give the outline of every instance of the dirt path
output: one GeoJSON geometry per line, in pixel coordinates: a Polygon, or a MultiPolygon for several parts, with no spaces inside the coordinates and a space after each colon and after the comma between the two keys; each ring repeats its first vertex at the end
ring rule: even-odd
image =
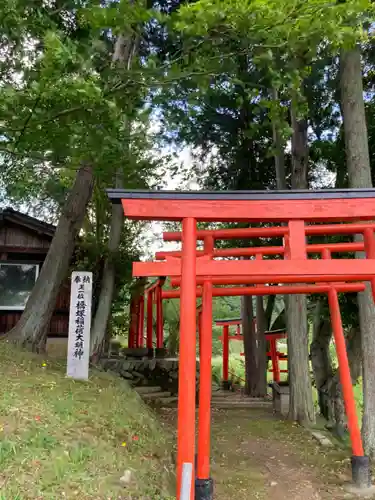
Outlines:
{"type": "MultiPolygon", "coordinates": [[[[212,431],[212,474],[215,484],[215,500],[337,500],[353,498],[344,488],[345,481],[350,480],[349,469],[349,452],[345,450],[321,448],[311,437],[309,433],[298,426],[277,419],[270,413],[254,410],[217,410],[213,412],[212,431]]],[[[172,424],[175,420],[175,414],[170,412],[163,416],[172,424]]]]}

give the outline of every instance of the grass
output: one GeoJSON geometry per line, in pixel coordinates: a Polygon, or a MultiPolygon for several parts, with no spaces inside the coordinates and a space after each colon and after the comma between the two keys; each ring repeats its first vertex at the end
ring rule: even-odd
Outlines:
{"type": "Polygon", "coordinates": [[[172,461],[171,437],[137,395],[123,380],[100,372],[93,372],[88,382],[78,382],[65,377],[65,367],[61,364],[44,361],[41,357],[20,351],[3,342],[0,346],[0,374],[2,385],[0,396],[0,500],[49,499],[143,499],[165,500],[173,498],[174,468],[172,461]],[[125,471],[131,471],[130,482],[124,484],[120,480],[125,471]]]}

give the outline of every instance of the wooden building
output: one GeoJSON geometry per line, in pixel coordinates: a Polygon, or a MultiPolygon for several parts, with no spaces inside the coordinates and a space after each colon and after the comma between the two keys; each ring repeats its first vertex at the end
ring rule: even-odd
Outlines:
{"type": "MultiPolygon", "coordinates": [[[[44,261],[54,234],[55,226],[48,224],[9,208],[0,211],[0,335],[5,333],[15,326],[21,316],[44,261]]],[[[69,284],[64,284],[61,288],[49,329],[49,337],[67,337],[68,333],[70,290],[69,284]]]]}

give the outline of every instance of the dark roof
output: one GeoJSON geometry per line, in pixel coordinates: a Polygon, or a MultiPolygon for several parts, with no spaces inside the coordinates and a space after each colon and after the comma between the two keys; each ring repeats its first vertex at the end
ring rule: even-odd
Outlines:
{"type": "Polygon", "coordinates": [[[52,238],[55,232],[56,227],[53,225],[37,219],[8,207],[2,210],[0,208],[0,225],[6,221],[11,222],[17,225],[26,227],[31,230],[39,233],[43,234],[52,238]]]}
{"type": "Polygon", "coordinates": [[[156,190],[158,191],[141,190],[107,189],[107,194],[112,203],[121,203],[121,199],[157,199],[194,200],[267,200],[320,199],[338,199],[375,198],[375,189],[366,188],[364,189],[337,189],[313,190],[255,191],[178,191],[156,190]]]}

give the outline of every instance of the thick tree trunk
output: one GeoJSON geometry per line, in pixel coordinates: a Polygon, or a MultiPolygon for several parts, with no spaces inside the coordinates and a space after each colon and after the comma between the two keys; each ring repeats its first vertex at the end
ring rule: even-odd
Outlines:
{"type": "MultiPolygon", "coordinates": [[[[115,289],[116,267],[116,258],[120,244],[124,218],[122,205],[112,205],[111,221],[108,245],[108,254],[105,262],[97,308],[91,331],[91,355],[96,359],[100,357],[107,334],[107,327],[110,314],[115,289]]],[[[116,42],[113,58],[113,63],[119,63],[130,69],[131,63],[134,55],[137,42],[133,35],[129,37],[119,35],[116,42]]],[[[119,188],[123,187],[123,172],[121,167],[116,173],[115,180],[115,187],[119,188]]]]}
{"type": "MultiPolygon", "coordinates": [[[[343,51],[341,55],[341,101],[344,125],[346,153],[349,187],[354,188],[367,188],[372,187],[371,173],[369,155],[367,130],[363,94],[361,59],[360,49],[356,46],[353,50],[343,51]]],[[[367,283],[365,292],[358,294],[359,315],[362,347],[363,375],[363,391],[364,407],[362,431],[366,453],[371,456],[375,456],[375,309],[372,298],[370,287],[367,283]]],[[[361,254],[356,257],[361,258],[361,254]]]]}
{"type": "Polygon", "coordinates": [[[256,331],[254,327],[253,316],[253,306],[252,297],[244,296],[242,299],[242,312],[243,330],[244,342],[245,364],[245,388],[246,394],[252,397],[264,397],[267,393],[266,366],[266,347],[262,324],[263,320],[261,317],[260,331],[256,331]]]}
{"type": "Polygon", "coordinates": [[[112,210],[109,239],[108,244],[108,256],[105,263],[103,273],[99,297],[98,304],[91,331],[91,354],[97,358],[101,353],[102,345],[106,335],[108,320],[110,315],[114,290],[115,285],[116,267],[116,257],[120,243],[124,219],[122,205],[112,205],[112,210]]]}
{"type": "Polygon", "coordinates": [[[245,296],[241,298],[242,314],[242,321],[244,342],[245,366],[245,393],[250,396],[256,396],[258,389],[258,378],[257,353],[256,336],[253,321],[253,307],[252,296],[245,296]]]}
{"type": "Polygon", "coordinates": [[[94,179],[92,166],[84,165],[78,171],[74,184],[64,205],[58,225],[46,258],[37,281],[35,285],[19,322],[9,333],[6,338],[19,342],[35,351],[44,351],[49,326],[61,284],[66,277],[68,272],[70,260],[74,251],[75,241],[82,224],[85,214],[87,205],[91,197],[94,179]]]}
{"type": "MultiPolygon", "coordinates": [[[[288,348],[288,358],[290,389],[290,401],[289,418],[304,424],[315,422],[311,381],[309,370],[308,329],[307,317],[306,296],[302,295],[292,295],[288,297],[287,306],[288,348]]],[[[291,106],[292,130],[292,189],[307,189],[308,150],[307,131],[307,121],[298,117],[294,101],[291,106]]]]}
{"type": "Polygon", "coordinates": [[[332,336],[332,330],[330,320],[323,315],[323,299],[318,299],[315,309],[313,323],[313,339],[310,348],[311,360],[315,383],[318,394],[318,400],[321,413],[327,421],[331,421],[333,417],[331,409],[330,396],[328,389],[328,384],[333,376],[332,362],[329,349],[332,336]]]}

